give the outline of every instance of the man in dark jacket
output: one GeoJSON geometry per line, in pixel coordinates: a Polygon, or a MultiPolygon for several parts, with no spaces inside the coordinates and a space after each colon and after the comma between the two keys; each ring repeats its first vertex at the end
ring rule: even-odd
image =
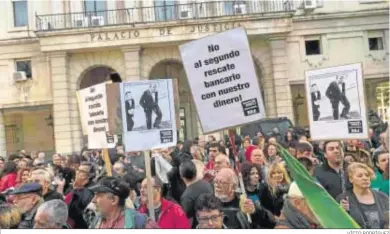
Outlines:
{"type": "Polygon", "coordinates": [[[326,95],[330,100],[333,110],[333,119],[338,121],[339,117],[344,118],[348,118],[347,114],[349,113],[350,108],[350,104],[346,96],[345,87],[344,76],[337,76],[335,81],[331,82],[326,91],[326,95]],[[344,107],[340,116],[339,115],[339,105],[340,101],[342,103],[344,107]]]}
{"type": "MultiPolygon", "coordinates": [[[[88,227],[87,221],[84,217],[84,212],[88,205],[92,201],[94,194],[89,188],[93,185],[92,179],[94,178],[94,169],[92,165],[87,162],[83,162],[76,171],[76,176],[75,180],[73,184],[73,188],[70,192],[65,195],[65,201],[68,205],[69,212],[68,223],[72,228],[84,229],[88,227]]],[[[60,188],[63,185],[59,185],[60,188]]]]}
{"type": "Polygon", "coordinates": [[[34,226],[34,220],[38,207],[42,204],[43,200],[41,195],[42,191],[42,186],[37,183],[27,183],[22,185],[11,193],[11,195],[14,195],[14,204],[21,212],[22,216],[20,224],[18,226],[19,229],[32,229],[34,226]]]}
{"type": "Polygon", "coordinates": [[[152,113],[155,112],[156,116],[156,118],[153,125],[154,128],[159,128],[162,117],[162,113],[158,104],[158,93],[156,89],[156,85],[155,84],[151,84],[148,90],[145,91],[141,97],[140,102],[140,104],[143,108],[145,113],[147,129],[151,129],[152,127],[152,113]]]}
{"type": "Polygon", "coordinates": [[[225,215],[224,224],[230,229],[238,229],[269,228],[274,228],[276,222],[271,212],[267,210],[259,203],[254,204],[251,199],[243,197],[236,193],[236,191],[238,184],[238,180],[233,170],[229,168],[224,168],[219,171],[214,180],[214,185],[215,196],[221,200],[222,204],[222,210],[225,215]],[[248,213],[251,220],[249,223],[248,213]]]}
{"type": "Polygon", "coordinates": [[[190,149],[192,145],[192,141],[184,141],[183,146],[179,153],[177,155],[175,154],[171,154],[172,159],[171,164],[173,166],[172,170],[168,173],[169,187],[170,185],[169,193],[170,191],[169,197],[172,197],[176,202],[180,203],[181,197],[185,190],[186,190],[186,186],[184,182],[180,176],[179,168],[182,163],[188,160],[192,160],[193,158],[191,154],[190,149]]]}
{"type": "Polygon", "coordinates": [[[340,141],[326,141],[324,144],[324,150],[326,160],[323,164],[316,168],[314,174],[317,179],[320,183],[331,196],[335,199],[340,194],[347,190],[353,188],[348,178],[347,169],[346,171],[348,165],[344,162],[344,158],[340,141]]]}
{"type": "Polygon", "coordinates": [[[319,223],[315,217],[306,200],[299,188],[294,181],[290,186],[288,194],[275,229],[311,229],[320,228],[319,223]]]}
{"type": "Polygon", "coordinates": [[[197,170],[195,165],[193,161],[187,160],[189,161],[183,162],[180,166],[180,175],[187,187],[181,197],[180,203],[186,213],[188,218],[192,224],[193,229],[197,227],[198,223],[195,216],[195,202],[198,197],[202,194],[209,193],[213,193],[213,190],[210,184],[203,180],[197,180],[197,170]]]}

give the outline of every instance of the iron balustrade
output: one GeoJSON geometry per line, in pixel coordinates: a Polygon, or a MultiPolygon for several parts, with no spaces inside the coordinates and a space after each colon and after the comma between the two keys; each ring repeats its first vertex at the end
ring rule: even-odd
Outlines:
{"type": "Polygon", "coordinates": [[[196,2],[184,4],[166,4],[165,1],[156,1],[152,7],[146,7],[130,8],[111,10],[58,14],[36,15],[36,31],[40,32],[45,31],[50,31],[83,28],[125,25],[134,25],[162,22],[179,21],[203,19],[222,17],[230,17],[248,15],[263,15],[273,13],[291,13],[295,11],[297,3],[292,0],[254,0],[252,1],[224,1],[202,2],[196,2]]]}

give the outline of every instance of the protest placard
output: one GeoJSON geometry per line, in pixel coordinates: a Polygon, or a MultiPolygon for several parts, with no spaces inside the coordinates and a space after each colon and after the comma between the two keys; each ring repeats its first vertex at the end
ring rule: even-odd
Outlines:
{"type": "Polygon", "coordinates": [[[177,139],[175,110],[173,85],[171,79],[162,79],[160,80],[151,80],[121,83],[120,87],[123,137],[125,147],[126,151],[138,151],[149,150],[155,148],[161,148],[170,147],[176,145],[177,139]]]}
{"type": "Polygon", "coordinates": [[[258,120],[265,117],[264,106],[250,50],[247,36],[244,28],[235,28],[235,29],[217,34],[184,44],[180,46],[180,51],[184,66],[197,110],[204,133],[208,133],[244,124],[258,120]]]}
{"type": "Polygon", "coordinates": [[[83,132],[88,135],[88,149],[96,149],[109,148],[114,146],[113,142],[115,139],[109,131],[108,120],[107,102],[106,89],[106,84],[102,83],[77,91],[77,97],[79,105],[79,111],[83,128],[83,132]]]}
{"type": "Polygon", "coordinates": [[[306,91],[311,138],[315,140],[340,139],[368,139],[368,134],[367,115],[364,94],[364,85],[361,64],[353,64],[308,71],[305,72],[306,78],[305,86],[306,91]]]}

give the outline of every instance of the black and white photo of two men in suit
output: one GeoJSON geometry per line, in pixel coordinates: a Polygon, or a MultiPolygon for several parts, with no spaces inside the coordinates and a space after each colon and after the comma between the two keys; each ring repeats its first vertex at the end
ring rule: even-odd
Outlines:
{"type": "Polygon", "coordinates": [[[139,103],[144,110],[145,115],[146,119],[146,126],[149,131],[152,127],[152,117],[153,111],[156,115],[153,125],[154,128],[160,128],[160,124],[162,119],[162,113],[159,104],[159,97],[156,84],[150,84],[148,90],[144,91],[142,95],[139,103]]]}
{"type": "Polygon", "coordinates": [[[332,106],[333,116],[333,120],[345,119],[349,119],[350,118],[349,114],[350,108],[350,103],[346,95],[345,75],[340,75],[336,76],[336,80],[331,82],[328,87],[326,91],[326,95],[327,97],[330,101],[332,106]],[[341,113],[339,116],[339,106],[340,102],[343,106],[343,108],[341,113]]]}

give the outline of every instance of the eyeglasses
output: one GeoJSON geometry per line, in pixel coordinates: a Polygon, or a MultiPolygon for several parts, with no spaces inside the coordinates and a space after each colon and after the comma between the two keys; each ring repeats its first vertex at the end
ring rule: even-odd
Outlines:
{"type": "Polygon", "coordinates": [[[232,184],[232,182],[218,180],[214,180],[214,184],[216,185],[220,185],[227,186],[232,184]]]}
{"type": "Polygon", "coordinates": [[[224,214],[218,214],[220,215],[206,216],[202,216],[204,217],[197,216],[197,219],[200,224],[204,224],[209,223],[210,220],[213,223],[217,223],[222,216],[224,214]]]}

